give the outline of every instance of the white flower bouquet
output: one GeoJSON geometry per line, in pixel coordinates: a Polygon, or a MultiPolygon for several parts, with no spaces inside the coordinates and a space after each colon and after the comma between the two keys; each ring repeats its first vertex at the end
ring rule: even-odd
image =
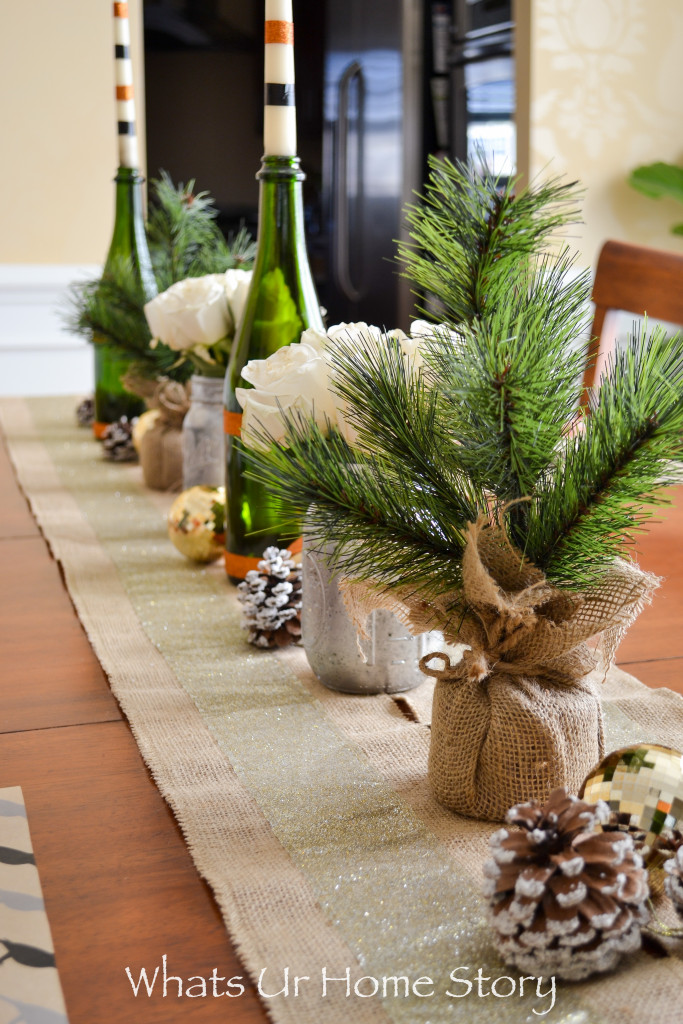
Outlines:
{"type": "Polygon", "coordinates": [[[145,315],[153,338],[152,345],[162,342],[185,359],[189,359],[197,372],[205,376],[222,377],[225,373],[232,343],[245,303],[253,272],[231,268],[223,274],[212,274],[178,281],[144,306],[145,315]]]}

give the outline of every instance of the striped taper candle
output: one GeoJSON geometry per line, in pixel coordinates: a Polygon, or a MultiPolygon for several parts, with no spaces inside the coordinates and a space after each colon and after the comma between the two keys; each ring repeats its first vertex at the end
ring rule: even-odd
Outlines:
{"type": "Polygon", "coordinates": [[[127,2],[113,2],[116,97],[118,131],[119,166],[138,169],[139,161],[134,98],[132,61],[130,55],[130,32],[127,2]]]}
{"type": "Polygon", "coordinates": [[[264,98],[264,156],[295,156],[297,152],[293,33],[292,0],[265,0],[265,75],[264,98]]]}

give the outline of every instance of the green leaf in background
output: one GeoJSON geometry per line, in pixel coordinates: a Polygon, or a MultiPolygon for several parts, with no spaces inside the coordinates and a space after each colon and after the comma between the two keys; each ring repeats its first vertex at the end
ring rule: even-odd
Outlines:
{"type": "MultiPolygon", "coordinates": [[[[663,162],[658,162],[636,168],[629,177],[629,184],[637,190],[652,198],[671,197],[683,203],[683,168],[663,162]]],[[[681,233],[683,226],[680,225],[673,229],[675,234],[681,233]]]]}

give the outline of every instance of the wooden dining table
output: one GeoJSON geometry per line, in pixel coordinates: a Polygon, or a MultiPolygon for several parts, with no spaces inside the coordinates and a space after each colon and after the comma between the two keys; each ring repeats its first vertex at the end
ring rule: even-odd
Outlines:
{"type": "MultiPolygon", "coordinates": [[[[244,970],[209,889],[197,873],[178,825],[155,785],[77,617],[61,577],[15,479],[5,448],[0,445],[0,639],[0,787],[21,785],[54,942],[57,964],[71,1024],[219,1021],[243,1024],[268,1020],[266,1013],[244,970]],[[174,986],[136,997],[125,968],[160,965],[165,954],[176,975],[210,977],[216,967],[221,978],[241,977],[246,991],[237,998],[180,998],[174,986]]],[[[637,544],[641,566],[666,578],[652,606],[644,611],[620,647],[617,663],[651,687],[667,686],[683,695],[683,489],[677,490],[673,507],[663,510],[637,544]]]]}

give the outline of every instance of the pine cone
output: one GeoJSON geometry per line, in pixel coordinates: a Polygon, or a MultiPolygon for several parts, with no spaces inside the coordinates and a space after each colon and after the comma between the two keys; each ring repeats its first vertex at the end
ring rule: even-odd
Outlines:
{"type": "Polygon", "coordinates": [[[90,397],[82,400],[76,408],[76,417],[78,425],[82,427],[87,427],[93,424],[95,415],[94,406],[94,399],[90,397]]]}
{"type": "Polygon", "coordinates": [[[664,863],[663,869],[666,874],[664,885],[665,890],[679,913],[683,915],[683,837],[677,832],[674,840],[675,846],[675,851],[672,857],[664,863]]]}
{"type": "Polygon", "coordinates": [[[119,462],[128,462],[137,461],[138,457],[137,452],[133,444],[132,433],[137,417],[129,421],[126,416],[122,416],[114,423],[108,425],[103,435],[103,455],[107,460],[119,462]]]}
{"type": "Polygon", "coordinates": [[[554,975],[570,980],[580,980],[595,972],[611,970],[622,954],[640,948],[640,925],[648,919],[645,903],[648,897],[647,872],[629,834],[597,831],[595,827],[607,821],[610,809],[602,802],[588,804],[558,788],[543,807],[536,801],[512,807],[507,816],[507,823],[520,826],[522,831],[499,830],[489,839],[493,857],[484,864],[485,893],[491,900],[489,919],[494,930],[496,946],[503,958],[522,972],[554,975]]]}
{"type": "Polygon", "coordinates": [[[256,646],[264,648],[280,647],[299,642],[301,633],[300,615],[301,607],[301,568],[295,564],[287,550],[273,546],[266,549],[258,569],[249,571],[244,581],[238,585],[238,599],[243,605],[242,628],[249,631],[248,641],[256,646]]]}

